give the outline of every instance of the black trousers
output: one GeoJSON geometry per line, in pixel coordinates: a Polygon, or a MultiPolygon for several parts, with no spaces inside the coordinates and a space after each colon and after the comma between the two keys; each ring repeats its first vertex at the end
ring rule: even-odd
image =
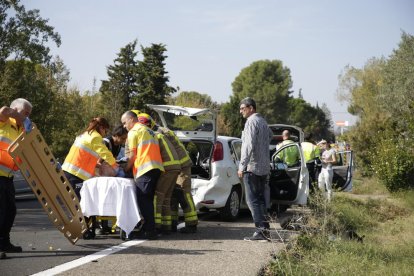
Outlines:
{"type": "Polygon", "coordinates": [[[314,162],[305,163],[309,173],[309,189],[312,193],[314,190],[314,184],[316,180],[316,177],[315,162],[314,162]]]}
{"type": "Polygon", "coordinates": [[[16,214],[15,194],[15,190],[13,182],[13,178],[6,177],[0,176],[0,248],[7,245],[10,241],[10,235],[11,229],[13,225],[16,214]]]}
{"type": "Polygon", "coordinates": [[[78,196],[79,202],[80,200],[80,191],[82,187],[83,183],[83,180],[80,178],[68,172],[64,171],[64,173],[69,182],[74,190],[76,195],[78,196]]]}
{"type": "Polygon", "coordinates": [[[151,232],[155,231],[154,203],[154,198],[156,185],[161,172],[159,169],[153,169],[138,177],[135,181],[137,188],[137,198],[139,210],[145,221],[143,228],[144,232],[151,232]]]}

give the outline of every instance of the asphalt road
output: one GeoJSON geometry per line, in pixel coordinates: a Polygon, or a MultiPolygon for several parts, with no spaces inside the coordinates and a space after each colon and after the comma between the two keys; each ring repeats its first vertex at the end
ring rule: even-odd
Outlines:
{"type": "MultiPolygon", "coordinates": [[[[43,210],[37,200],[18,200],[18,212],[11,235],[13,244],[23,246],[23,253],[8,253],[8,258],[0,261],[0,275],[29,275],[41,272],[45,275],[57,274],[68,275],[95,275],[99,274],[128,275],[256,275],[262,266],[266,264],[271,258],[271,254],[279,251],[286,245],[278,240],[271,242],[249,242],[243,241],[243,237],[251,235],[253,230],[253,224],[249,212],[244,212],[238,222],[223,222],[216,214],[212,213],[200,216],[199,231],[195,234],[186,234],[176,233],[162,237],[158,240],[152,241],[143,241],[135,240],[128,242],[123,241],[116,235],[98,236],[93,240],[80,240],[73,246],[52,224],[43,210]]],[[[276,239],[281,232],[274,229],[280,229],[279,224],[275,222],[272,226],[272,234],[276,239]]]]}

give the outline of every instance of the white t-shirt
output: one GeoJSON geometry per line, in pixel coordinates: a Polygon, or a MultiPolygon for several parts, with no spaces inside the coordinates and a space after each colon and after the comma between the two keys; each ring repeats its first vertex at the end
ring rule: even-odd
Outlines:
{"type": "MultiPolygon", "coordinates": [[[[326,150],[322,153],[322,161],[333,161],[333,157],[336,153],[335,149],[331,148],[332,149],[326,150]]],[[[332,169],[332,163],[326,163],[322,162],[322,168],[327,169],[332,169]]]]}

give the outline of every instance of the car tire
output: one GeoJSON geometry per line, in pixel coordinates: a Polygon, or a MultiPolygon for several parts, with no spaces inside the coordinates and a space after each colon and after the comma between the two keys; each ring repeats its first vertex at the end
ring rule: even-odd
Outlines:
{"type": "Polygon", "coordinates": [[[225,207],[221,208],[220,213],[220,215],[223,220],[230,221],[235,221],[238,217],[240,212],[241,192],[240,187],[238,186],[234,186],[231,191],[226,203],[225,207]]]}

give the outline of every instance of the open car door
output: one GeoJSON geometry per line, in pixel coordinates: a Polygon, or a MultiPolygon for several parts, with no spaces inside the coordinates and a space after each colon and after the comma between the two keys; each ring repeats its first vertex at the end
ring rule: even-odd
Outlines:
{"type": "Polygon", "coordinates": [[[336,153],[336,158],[337,162],[332,166],[334,174],[333,179],[333,188],[337,190],[347,192],[352,190],[353,163],[353,151],[340,151],[336,153]]]}
{"type": "Polygon", "coordinates": [[[271,171],[269,179],[270,193],[272,203],[288,205],[297,204],[303,205],[307,203],[307,197],[309,192],[308,183],[309,176],[304,159],[302,150],[298,143],[293,143],[283,146],[274,153],[271,158],[271,171]],[[287,154],[291,156],[292,152],[297,153],[297,158],[296,162],[289,161],[288,163],[285,157],[287,154]]]}
{"type": "Polygon", "coordinates": [[[304,133],[302,129],[296,126],[291,125],[279,124],[270,124],[268,125],[272,132],[272,138],[270,144],[270,151],[272,156],[275,153],[276,149],[276,145],[283,141],[283,139],[282,135],[283,131],[288,130],[290,133],[290,139],[294,142],[302,143],[304,140],[304,133]]]}

